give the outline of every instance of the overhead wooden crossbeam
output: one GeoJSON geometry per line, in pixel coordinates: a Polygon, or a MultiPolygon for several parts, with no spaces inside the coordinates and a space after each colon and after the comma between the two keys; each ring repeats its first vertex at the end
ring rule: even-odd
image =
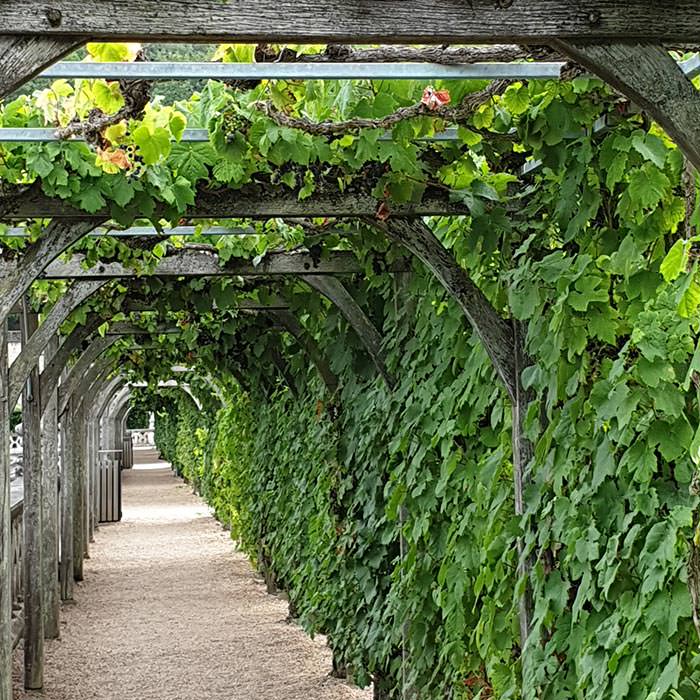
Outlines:
{"type": "MultiPolygon", "coordinates": [[[[238,236],[263,235],[268,232],[260,232],[252,227],[238,227],[216,226],[207,227],[185,226],[178,226],[158,231],[154,226],[135,226],[122,229],[112,229],[101,227],[95,229],[87,235],[91,237],[101,237],[108,236],[116,238],[174,236],[190,237],[196,234],[203,236],[238,236]]],[[[3,233],[1,237],[16,238],[28,238],[29,234],[25,227],[10,227],[3,233]]],[[[345,231],[333,228],[323,230],[324,235],[351,235],[352,232],[345,231]]]]}
{"type": "MultiPolygon", "coordinates": [[[[224,188],[213,190],[202,190],[196,195],[195,202],[183,215],[188,218],[225,219],[246,219],[325,217],[349,217],[374,216],[381,202],[371,193],[371,183],[364,183],[367,189],[357,192],[341,192],[338,187],[327,184],[319,191],[301,202],[298,198],[298,193],[282,185],[266,185],[250,184],[236,190],[224,188]]],[[[110,212],[106,209],[91,215],[72,206],[64,200],[47,196],[37,187],[31,187],[23,192],[4,197],[0,195],[0,220],[23,220],[35,218],[50,218],[58,220],[63,218],[78,219],[99,224],[110,218],[110,212]]],[[[419,203],[390,203],[390,211],[397,216],[420,216],[469,214],[469,209],[466,204],[452,200],[448,191],[434,187],[428,187],[419,203]]]]}
{"type": "Polygon", "coordinates": [[[588,43],[577,39],[556,42],[556,46],[576,61],[622,92],[647,112],[666,131],[696,168],[700,169],[700,95],[688,77],[660,43],[625,43],[620,40],[604,44],[588,43]]]}
{"type": "Polygon", "coordinates": [[[542,43],[557,37],[618,38],[655,38],[664,41],[694,42],[700,34],[700,12],[695,0],[630,0],[622,4],[617,0],[588,0],[585,4],[555,0],[530,0],[526,2],[430,0],[386,0],[370,3],[365,0],[300,0],[285,5],[273,0],[190,0],[183,16],[183,4],[175,0],[121,0],[116,17],[113,5],[96,0],[6,0],[0,6],[0,24],[7,33],[59,37],[83,36],[103,40],[182,41],[300,43],[342,42],[360,44],[393,43],[493,43],[497,42],[542,43]]]}
{"type": "MultiPolygon", "coordinates": [[[[331,251],[320,260],[315,260],[311,254],[303,252],[269,252],[257,266],[248,261],[231,261],[222,267],[216,254],[200,251],[193,251],[185,249],[172,256],[163,258],[152,271],[138,272],[119,263],[99,264],[89,269],[84,269],[82,257],[75,257],[68,262],[56,261],[50,264],[42,274],[42,279],[66,279],[99,280],[119,278],[132,278],[148,276],[167,277],[206,277],[239,276],[252,277],[286,275],[311,275],[318,274],[329,275],[362,273],[363,269],[354,254],[349,251],[331,251]]],[[[406,271],[407,267],[403,265],[392,265],[387,271],[406,271]]],[[[7,265],[0,264],[0,276],[7,265]]]]}

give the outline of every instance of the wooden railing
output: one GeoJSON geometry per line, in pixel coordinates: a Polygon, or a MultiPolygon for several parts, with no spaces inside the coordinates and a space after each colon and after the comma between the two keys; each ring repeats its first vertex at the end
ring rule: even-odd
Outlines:
{"type": "Polygon", "coordinates": [[[12,623],[13,645],[15,646],[19,643],[24,631],[23,577],[23,500],[13,506],[11,510],[11,536],[12,558],[12,610],[13,618],[12,623]]]}

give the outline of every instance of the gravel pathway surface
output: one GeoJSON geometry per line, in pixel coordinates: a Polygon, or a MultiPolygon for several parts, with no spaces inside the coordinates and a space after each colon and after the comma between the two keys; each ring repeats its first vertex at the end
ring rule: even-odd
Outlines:
{"type": "Polygon", "coordinates": [[[235,551],[230,539],[210,515],[205,504],[163,465],[158,468],[137,469],[124,473],[124,518],[122,523],[100,527],[86,565],[85,581],[76,587],[76,604],[62,606],[61,640],[48,642],[44,694],[21,692],[21,650],[17,652],[15,674],[17,699],[42,697],[49,700],[368,700],[372,695],[329,676],[331,658],[322,638],[311,640],[300,628],[286,622],[287,602],[266,593],[263,584],[243,555],[235,551]]]}

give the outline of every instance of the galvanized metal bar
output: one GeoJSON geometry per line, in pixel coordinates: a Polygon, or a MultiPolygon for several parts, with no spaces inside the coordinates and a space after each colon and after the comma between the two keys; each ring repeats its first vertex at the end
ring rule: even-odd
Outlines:
{"type": "Polygon", "coordinates": [[[426,62],[364,63],[313,63],[293,62],[245,63],[177,62],[98,63],[92,62],[64,62],[55,64],[41,73],[39,77],[55,79],[101,79],[190,80],[194,79],[235,80],[277,79],[283,80],[413,80],[524,79],[559,79],[564,62],[520,62],[506,63],[488,62],[447,65],[426,62]]]}
{"type": "MultiPolygon", "coordinates": [[[[63,141],[70,142],[84,142],[84,137],[73,137],[69,139],[62,139],[53,128],[22,127],[16,128],[0,128],[0,143],[39,143],[63,141]]],[[[430,136],[420,136],[414,140],[423,142],[447,142],[460,140],[456,128],[448,128],[443,131],[430,136]]],[[[201,143],[209,141],[209,132],[205,129],[185,129],[180,140],[187,143],[201,143]]],[[[389,141],[393,138],[390,132],[381,136],[379,140],[384,141],[389,141]]]]}

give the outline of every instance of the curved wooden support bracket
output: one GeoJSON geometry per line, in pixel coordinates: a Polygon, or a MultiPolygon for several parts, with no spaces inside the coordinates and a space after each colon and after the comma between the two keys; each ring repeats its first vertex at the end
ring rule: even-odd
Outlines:
{"type": "Polygon", "coordinates": [[[512,328],[508,322],[500,317],[483,293],[474,283],[469,276],[423,221],[419,219],[391,218],[385,222],[380,222],[375,219],[367,220],[371,225],[377,227],[391,238],[404,246],[423,262],[458,303],[467,319],[483,344],[511,399],[516,397],[517,376],[514,357],[514,340],[512,328]]]}
{"type": "Polygon", "coordinates": [[[19,263],[9,268],[5,268],[0,276],[0,322],[6,320],[10,311],[26,292],[30,286],[41,274],[46,266],[71,245],[95,228],[96,223],[77,219],[68,219],[60,221],[52,221],[43,233],[40,239],[25,250],[19,263]]]}
{"type": "Polygon", "coordinates": [[[80,395],[88,388],[88,382],[94,379],[95,373],[104,368],[111,362],[111,358],[106,357],[100,358],[102,354],[120,338],[115,336],[96,339],[81,356],[68,374],[65,381],[59,387],[59,416],[64,413],[72,396],[78,391],[77,401],[81,400],[80,395]]]}
{"type": "Polygon", "coordinates": [[[73,284],[68,290],[55,304],[43,322],[29,340],[10,367],[10,405],[14,406],[22,390],[22,387],[33,368],[37,366],[42,353],[56,332],[69,315],[88,298],[104,285],[105,281],[81,281],[73,284]]]}
{"type": "Polygon", "coordinates": [[[338,379],[332,371],[328,362],[317,343],[313,338],[303,327],[293,313],[289,311],[279,310],[270,310],[268,313],[279,321],[282,326],[295,338],[315,365],[329,392],[333,396],[338,391],[339,383],[338,379]]]}
{"type": "MultiPolygon", "coordinates": [[[[104,319],[97,314],[91,314],[85,324],[76,327],[59,347],[43,370],[40,377],[42,397],[50,396],[57,387],[60,376],[73,353],[82,347],[87,338],[100,326],[104,319]]],[[[43,401],[42,406],[42,413],[47,409],[43,401]]]]}
{"type": "Polygon", "coordinates": [[[81,46],[85,40],[71,37],[0,35],[0,99],[5,97],[52,64],[81,46]]]}
{"type": "Polygon", "coordinates": [[[298,398],[299,394],[294,377],[286,360],[276,342],[270,349],[271,357],[285,383],[294,397],[298,398]]]}
{"type": "Polygon", "coordinates": [[[341,281],[330,275],[305,275],[301,277],[307,284],[330,300],[339,310],[354,330],[370,356],[378,371],[385,381],[389,388],[393,389],[396,383],[394,378],[389,372],[386,366],[382,349],[382,337],[379,331],[341,281]]]}
{"type": "Polygon", "coordinates": [[[644,110],[666,131],[696,168],[700,170],[700,94],[676,62],[661,44],[646,42],[633,43],[619,42],[596,43],[562,40],[555,40],[552,45],[623,93],[644,110]]]}

